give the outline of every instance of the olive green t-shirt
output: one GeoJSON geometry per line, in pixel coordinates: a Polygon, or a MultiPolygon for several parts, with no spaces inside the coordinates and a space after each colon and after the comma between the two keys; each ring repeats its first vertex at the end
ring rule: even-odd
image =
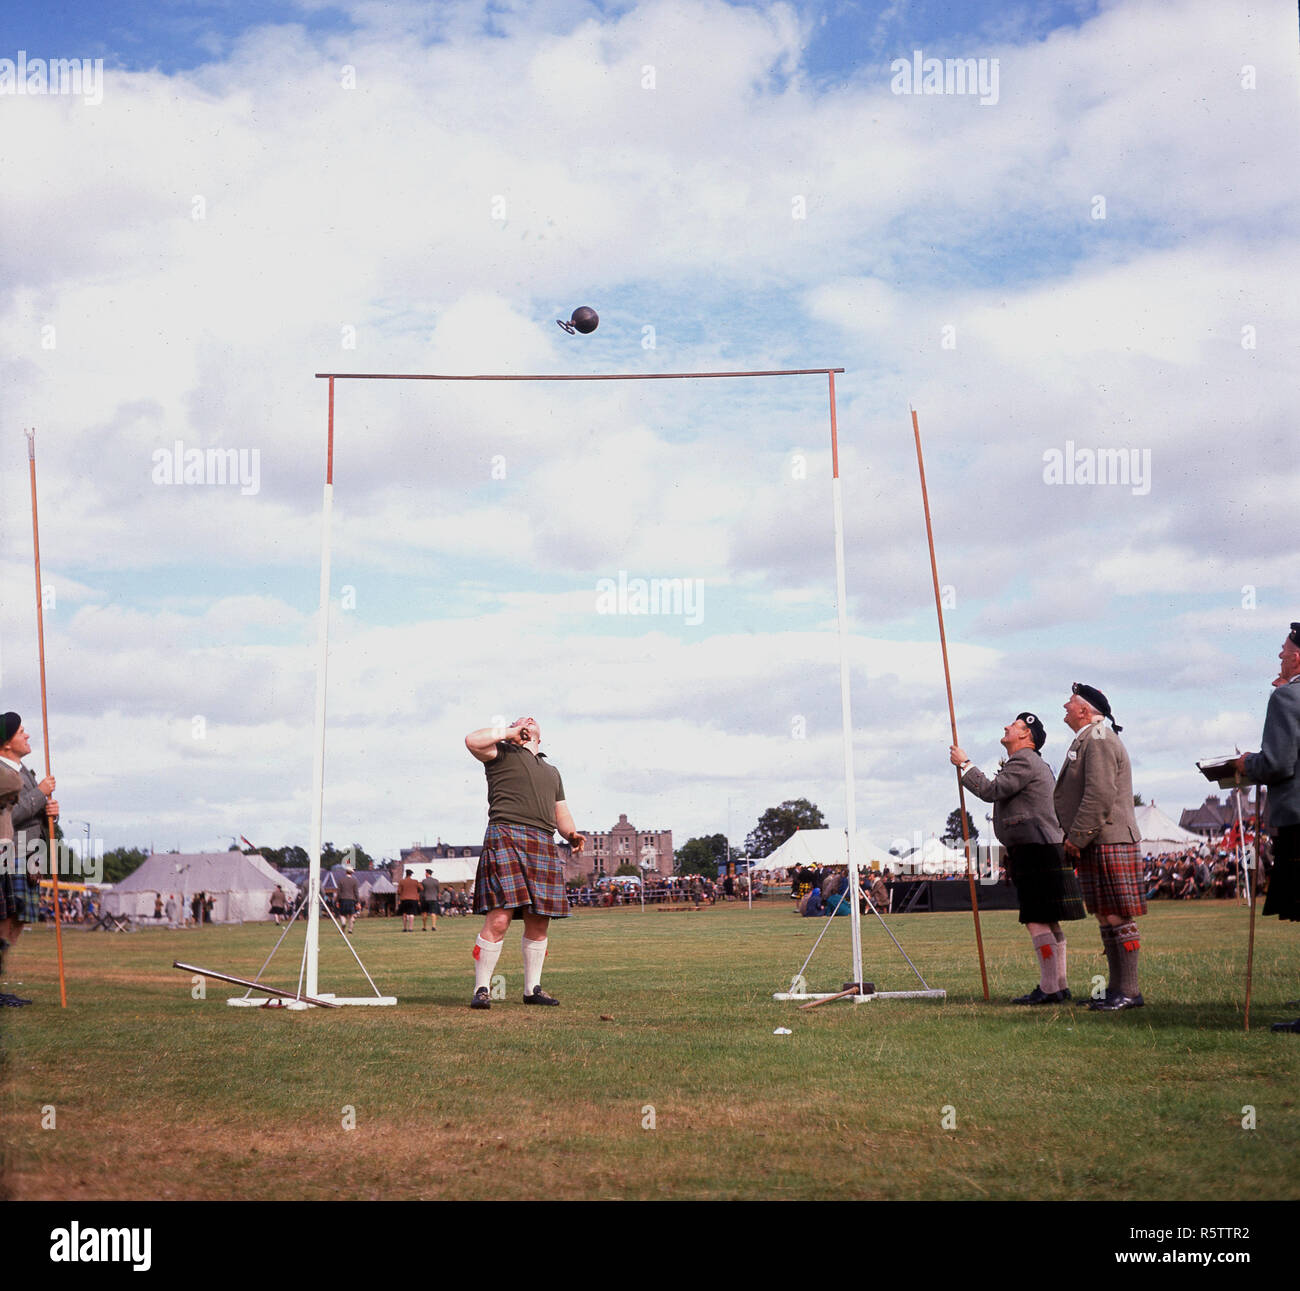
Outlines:
{"type": "Polygon", "coordinates": [[[489,806],[489,822],[530,826],[553,834],[556,830],[555,803],[566,800],[559,771],[551,765],[544,754],[531,754],[509,741],[496,744],[497,757],[484,764],[488,784],[489,806]]]}

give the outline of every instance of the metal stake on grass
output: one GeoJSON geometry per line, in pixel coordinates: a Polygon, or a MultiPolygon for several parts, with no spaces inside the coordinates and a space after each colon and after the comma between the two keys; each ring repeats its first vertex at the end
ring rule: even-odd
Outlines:
{"type": "Polygon", "coordinates": [[[174,960],[173,967],[180,970],[198,974],[233,984],[254,987],[278,998],[284,998],[300,1004],[331,1008],[341,1007],[337,1001],[311,997],[290,991],[272,987],[240,977],[174,960]]]}
{"type": "MultiPolygon", "coordinates": [[[[957,730],[939,582],[917,414],[913,407],[911,413],[919,471],[942,654],[953,745],[959,745],[957,730]]],[[[967,865],[967,873],[984,997],[986,1003],[990,997],[980,923],[977,891],[973,872],[965,800],[960,769],[957,769],[960,821],[967,865]]]]}

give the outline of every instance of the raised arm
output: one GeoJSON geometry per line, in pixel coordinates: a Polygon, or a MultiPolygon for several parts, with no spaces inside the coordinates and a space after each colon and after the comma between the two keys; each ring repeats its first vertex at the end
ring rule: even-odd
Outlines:
{"type": "Polygon", "coordinates": [[[487,727],[473,732],[466,736],[464,741],[467,748],[476,759],[484,763],[492,762],[497,756],[496,744],[503,742],[517,744],[521,742],[521,730],[512,728],[502,729],[498,727],[487,727]]]}

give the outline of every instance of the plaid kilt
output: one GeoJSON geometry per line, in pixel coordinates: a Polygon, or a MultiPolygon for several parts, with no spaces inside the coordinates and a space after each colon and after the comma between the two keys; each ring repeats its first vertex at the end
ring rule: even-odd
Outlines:
{"type": "Polygon", "coordinates": [[[19,917],[19,904],[15,893],[13,876],[5,869],[1,869],[0,874],[0,921],[19,917]]]}
{"type": "Polygon", "coordinates": [[[1052,923],[1084,919],[1086,915],[1081,889],[1073,868],[1065,858],[1062,844],[1022,844],[1008,846],[1006,857],[1008,874],[1017,890],[1020,923],[1052,923]]]}
{"type": "Polygon", "coordinates": [[[6,869],[0,875],[0,920],[13,919],[25,924],[36,924],[39,919],[39,886],[29,884],[24,874],[12,875],[6,869]]]}
{"type": "Polygon", "coordinates": [[[1077,866],[1078,879],[1088,912],[1100,916],[1113,916],[1129,919],[1144,915],[1147,911],[1139,850],[1137,843],[1107,844],[1094,843],[1082,850],[1077,866]]]}
{"type": "Polygon", "coordinates": [[[564,886],[563,863],[551,835],[538,828],[497,822],[488,825],[475,879],[474,910],[477,915],[497,909],[513,909],[515,919],[527,913],[555,918],[568,917],[569,907],[564,886]]]}
{"type": "Polygon", "coordinates": [[[35,924],[39,921],[40,911],[40,901],[39,878],[33,881],[22,875],[16,875],[13,880],[15,893],[19,906],[17,917],[22,923],[35,924]]]}

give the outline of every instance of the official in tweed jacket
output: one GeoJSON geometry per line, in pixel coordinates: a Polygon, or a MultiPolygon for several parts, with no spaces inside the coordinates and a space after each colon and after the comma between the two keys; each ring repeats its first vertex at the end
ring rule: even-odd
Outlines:
{"type": "Polygon", "coordinates": [[[1065,705],[1065,722],[1076,734],[1066,754],[1054,792],[1054,804],[1064,836],[1065,854],[1075,865],[1087,910],[1097,917],[1108,964],[1108,984],[1104,998],[1090,1000],[1089,1007],[1107,1013],[1143,1006],[1144,1001],[1138,986],[1139,931],[1135,919],[1146,913],[1145,892],[1140,871],[1139,832],[1134,814],[1131,765],[1105,694],[1090,686],[1076,683],[1065,705]]]}
{"type": "Polygon", "coordinates": [[[1084,919],[1085,911],[1077,877],[1064,859],[1060,827],[1053,804],[1054,777],[1040,755],[1047,736],[1041,720],[1032,712],[1022,712],[1005,728],[1001,743],[1008,757],[991,780],[956,745],[949,749],[950,760],[959,768],[963,786],[981,800],[993,803],[993,827],[996,836],[1006,849],[1006,866],[1017,892],[1021,923],[1026,925],[1037,958],[1040,977],[1038,985],[1012,1003],[1034,1005],[1061,1003],[1071,998],[1067,978],[1067,946],[1061,922],[1084,919]]]}
{"type": "MultiPolygon", "coordinates": [[[[1238,774],[1248,781],[1268,786],[1268,817],[1271,830],[1275,833],[1273,869],[1262,913],[1287,921],[1300,921],[1300,622],[1293,623],[1279,655],[1281,666],[1269,699],[1259,753],[1242,754],[1237,761],[1238,774]]],[[[1273,1030],[1300,1033],[1300,1017],[1293,1021],[1274,1024],[1273,1030]]]]}

